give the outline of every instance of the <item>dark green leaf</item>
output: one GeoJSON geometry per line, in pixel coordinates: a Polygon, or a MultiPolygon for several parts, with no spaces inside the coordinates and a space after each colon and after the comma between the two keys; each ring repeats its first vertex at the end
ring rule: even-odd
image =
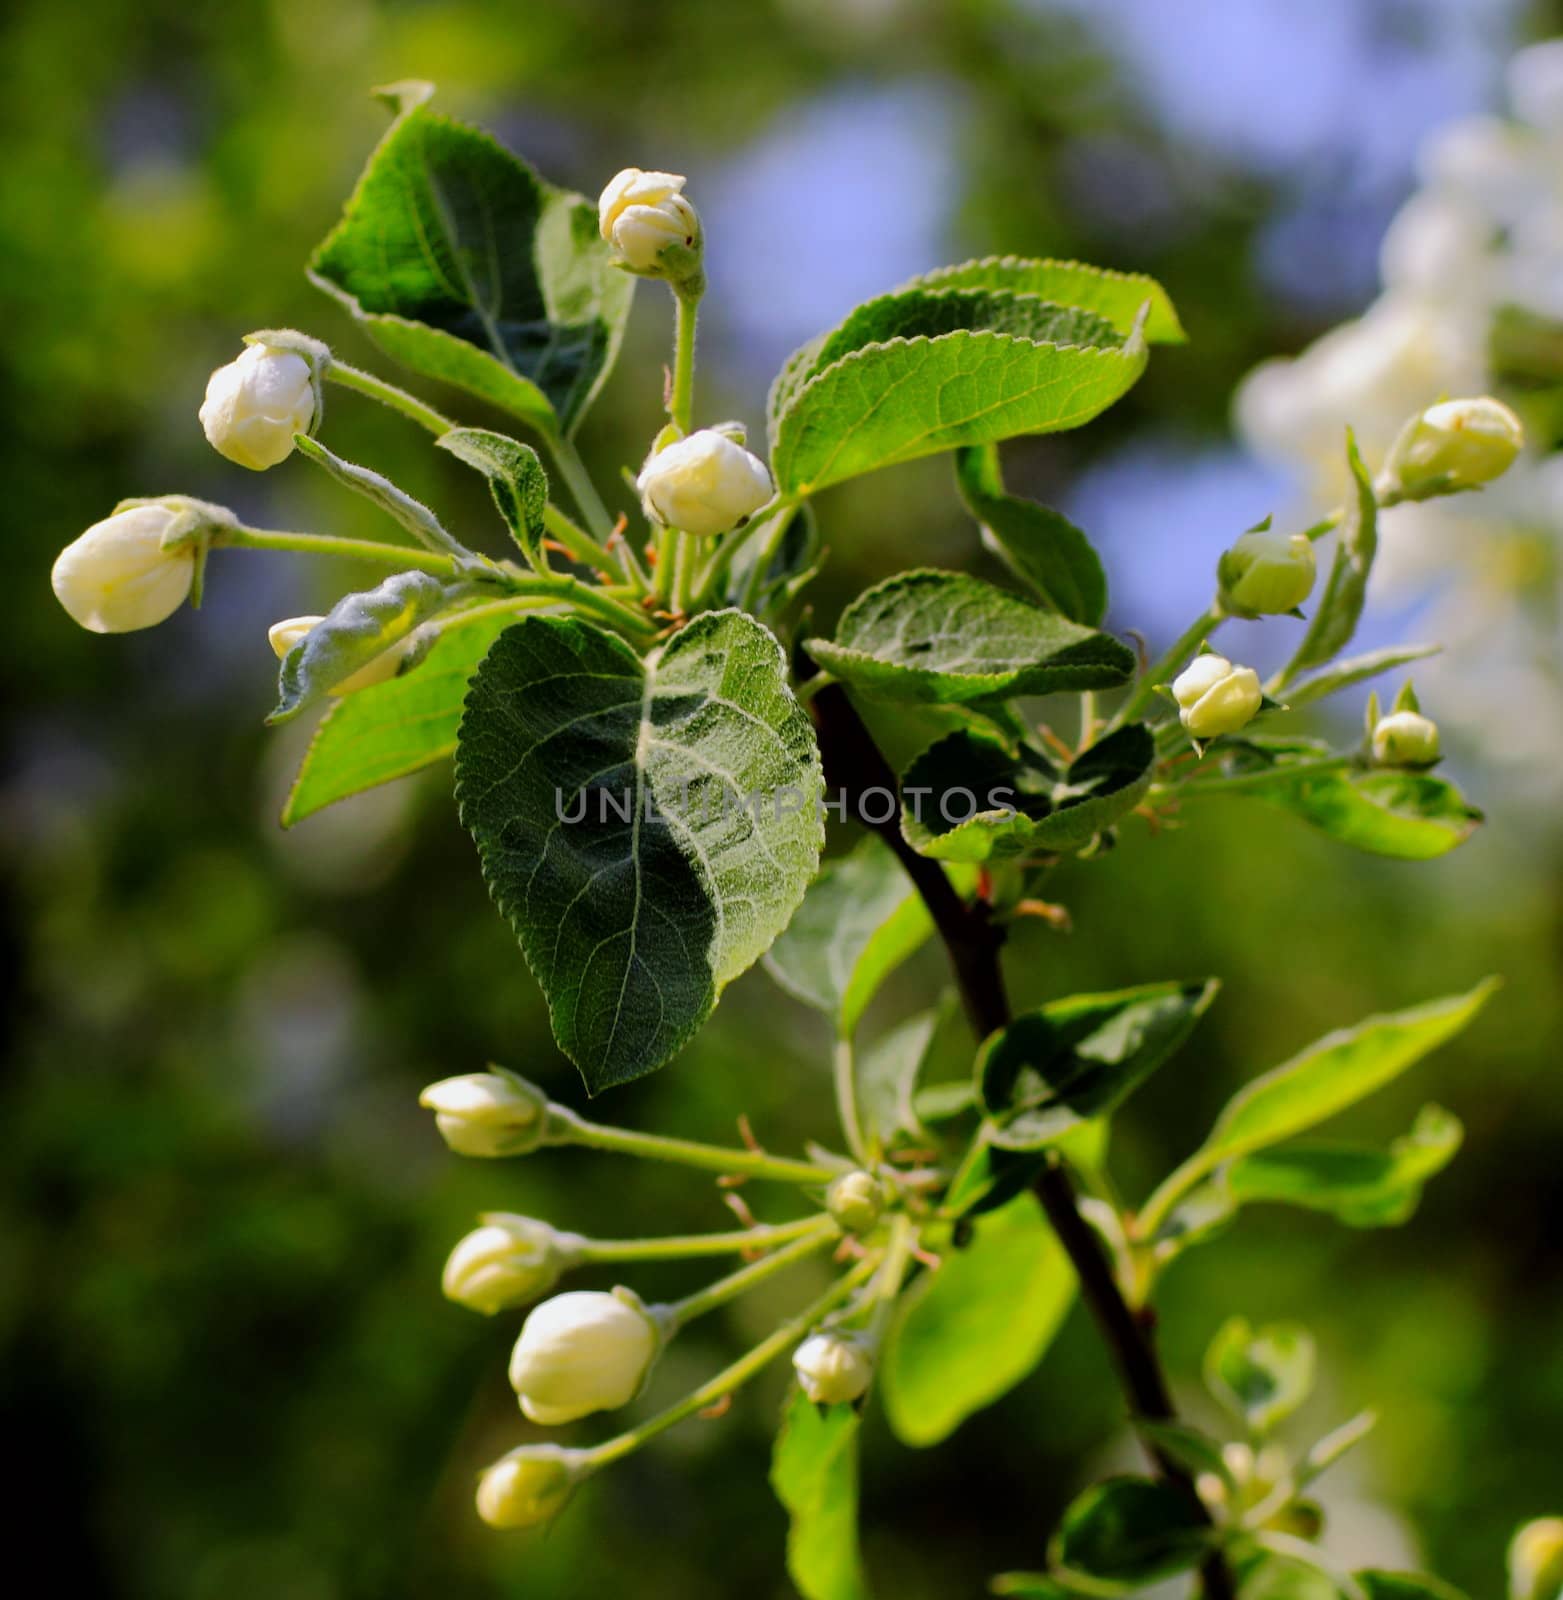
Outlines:
{"type": "Polygon", "coordinates": [[[850,685],[893,699],[958,703],[1122,685],[1136,669],[1133,651],[1108,635],[1089,630],[973,577],[925,569],[904,573],[866,591],[841,615],[834,642],[810,640],[806,648],[821,666],[850,685]]]}
{"type": "Polygon", "coordinates": [[[985,539],[1019,576],[1065,617],[1086,626],[1099,626],[1107,609],[1107,581],[1099,558],[1086,535],[1057,510],[1004,492],[997,449],[992,444],[959,450],[955,456],[957,483],[964,503],[983,529],[985,539]]]}
{"type": "Polygon", "coordinates": [[[1082,849],[1141,801],[1149,788],[1156,758],[1154,740],[1143,724],[1130,724],[1090,748],[1062,773],[1042,754],[1026,748],[1013,755],[994,739],[968,732],[956,732],[927,749],[905,772],[902,782],[902,834],[918,853],[938,859],[973,862],[1068,852],[1082,849]]]}
{"type": "Polygon", "coordinates": [[[656,1070],[681,1048],[709,1015],[723,987],[764,953],[795,911],[817,866],[823,831],[818,806],[823,784],[811,724],[788,688],[781,647],[756,621],[736,611],[705,613],[644,662],[619,638],[579,621],[538,615],[503,633],[475,677],[458,738],[457,791],[462,817],[478,844],[486,879],[548,1000],[555,1037],[594,1091],[656,1070]]]}
{"type": "Polygon", "coordinates": [[[994,1402],[1034,1369],[1060,1326],[1076,1292],[1074,1271],[1031,1195],[1019,1195],[1002,1209],[977,1219],[968,1248],[946,1250],[939,1267],[922,1275],[900,1299],[879,1376],[888,1419],[899,1438],[913,1446],[928,1446],[943,1440],[972,1413],[994,1402]]]}
{"type": "Polygon", "coordinates": [[[447,583],[424,572],[410,571],[393,575],[371,590],[347,595],[288,652],[279,669],[279,702],[266,721],[272,724],[288,721],[353,676],[424,623],[470,592],[468,585],[447,583]]]}
{"type": "Polygon", "coordinates": [[[1205,1355],[1204,1370],[1207,1385],[1216,1398],[1257,1435],[1268,1434],[1306,1400],[1313,1384],[1315,1357],[1314,1342],[1304,1328],[1289,1324],[1276,1324],[1254,1330],[1243,1317],[1232,1317],[1220,1328],[1205,1355]]]}
{"type": "Polygon", "coordinates": [[[1051,1563],[1066,1584],[1076,1583],[1094,1593],[1130,1592],[1196,1567],[1209,1549],[1212,1531],[1199,1504],[1188,1491],[1169,1483],[1133,1477],[1115,1477],[1090,1487],[1066,1511],[1050,1547],[1051,1563]]]}
{"type": "Polygon", "coordinates": [[[1462,1592],[1434,1577],[1426,1575],[1375,1570],[1362,1570],[1353,1575],[1369,1600],[1467,1600],[1462,1592]]]}
{"type": "Polygon", "coordinates": [[[635,280],[613,266],[611,253],[599,234],[595,207],[582,196],[552,187],[486,134],[427,110],[428,86],[411,85],[392,95],[400,113],[368,163],[341,220],[310,260],[311,280],[343,302],[384,350],[421,374],[465,388],[523,418],[544,433],[572,429],[601,385],[617,353],[635,280]]]}
{"type": "Polygon", "coordinates": [[[1007,1029],[987,1040],[978,1055],[976,1078],[983,1103],[1000,1121],[989,1137],[1000,1147],[1030,1149],[1058,1141],[1086,1122],[1106,1116],[1180,1048],[1214,998],[1219,985],[1213,980],[1195,984],[1160,983],[1107,994],[1078,996],[1055,1002],[1015,1020],[1007,1029]]]}
{"type": "Polygon", "coordinates": [[[438,640],[415,672],[357,692],[332,704],[316,730],[280,819],[286,828],[339,800],[413,772],[453,755],[468,682],[492,643],[515,618],[486,616],[467,623],[459,614],[440,629],[438,640]]]}
{"type": "Polygon", "coordinates": [[[436,444],[485,475],[498,510],[529,563],[543,571],[547,567],[541,544],[544,536],[544,510],[548,500],[549,488],[547,476],[534,450],[510,437],[482,429],[453,429],[438,438],[436,444]]]}
{"type": "Polygon", "coordinates": [[[858,1504],[857,1438],[861,1420],[851,1406],[816,1407],[796,1388],[790,1397],[775,1444],[771,1473],[771,1486],[791,1518],[786,1552],[788,1573],[805,1600],[866,1600],[868,1592],[861,1566],[857,1520],[858,1504]]]}
{"type": "Polygon", "coordinates": [[[1181,1422],[1162,1422],[1136,1418],[1134,1422],[1135,1429],[1144,1440],[1163,1457],[1173,1462],[1192,1478],[1208,1473],[1230,1487],[1233,1479],[1219,1442],[1198,1429],[1181,1422]]]}

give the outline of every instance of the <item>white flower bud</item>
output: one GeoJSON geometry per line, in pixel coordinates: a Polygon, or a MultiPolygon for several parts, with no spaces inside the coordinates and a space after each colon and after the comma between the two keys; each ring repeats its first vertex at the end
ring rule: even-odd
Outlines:
{"type": "Polygon", "coordinates": [[[1413,710],[1404,709],[1393,711],[1377,720],[1370,735],[1374,763],[1386,767],[1419,768],[1433,766],[1440,758],[1439,732],[1435,722],[1413,710]]]}
{"type": "Polygon", "coordinates": [[[558,1295],[536,1307],[528,1316],[512,1352],[508,1374],[524,1415],[542,1425],[564,1424],[594,1412],[622,1406],[636,1395],[660,1349],[661,1334],[651,1315],[630,1290],[619,1288],[612,1292],[574,1291],[558,1295]]]}
{"type": "Polygon", "coordinates": [[[625,265],[639,274],[659,274],[667,269],[662,255],[671,247],[678,247],[677,265],[687,270],[700,248],[700,223],[694,208],[681,192],[686,180],[682,175],[628,168],[618,173],[603,190],[599,202],[599,223],[602,237],[613,245],[625,265]]]}
{"type": "Polygon", "coordinates": [[[482,1472],[476,1495],[477,1510],[485,1523],[498,1529],[517,1529],[537,1526],[552,1520],[565,1506],[585,1472],[581,1452],[552,1444],[529,1444],[513,1450],[482,1472]]]}
{"type": "Polygon", "coordinates": [[[649,456],[636,482],[647,518],[694,536],[719,535],[741,524],[771,499],[775,489],[765,464],[721,431],[701,429],[649,456]]]}
{"type": "Polygon", "coordinates": [[[848,1334],[827,1331],[813,1334],[799,1346],[793,1357],[793,1366],[806,1397],[813,1403],[827,1405],[855,1402],[867,1391],[873,1376],[874,1362],[869,1348],[861,1338],[848,1334]]]}
{"type": "Polygon", "coordinates": [[[546,1223],[515,1214],[493,1213],[484,1215],[481,1226],[464,1236],[450,1252],[441,1278],[444,1296],[484,1315],[529,1304],[550,1291],[575,1257],[576,1236],[561,1234],[546,1223]]]}
{"type": "Polygon", "coordinates": [[[193,547],[164,551],[161,539],[177,517],[174,511],[163,505],[151,504],[127,508],[88,528],[56,558],[51,576],[54,593],[71,617],[83,627],[98,633],[121,633],[151,627],[169,618],[188,598],[194,577],[196,553],[193,547]]]}
{"type": "Polygon", "coordinates": [[[1555,1600],[1563,1590],[1563,1518],[1553,1516],[1534,1520],[1522,1526],[1513,1537],[1508,1552],[1508,1568],[1511,1600],[1555,1600]]]}
{"type": "MultiPolygon", "coordinates": [[[[406,656],[419,645],[419,635],[415,632],[399,640],[346,678],[330,687],[327,693],[340,697],[368,688],[396,677],[406,656]]],[[[317,625],[326,619],[319,615],[303,615],[278,621],[268,629],[268,640],[278,659],[282,659],[317,625]]]]}
{"type": "Polygon", "coordinates": [[[885,1186],[869,1172],[858,1170],[844,1174],[830,1185],[825,1202],[829,1214],[843,1229],[853,1233],[866,1233],[875,1226],[884,1210],[887,1198],[885,1186]]]}
{"type": "Polygon", "coordinates": [[[1523,423],[1509,407],[1492,397],[1446,401],[1430,407],[1407,423],[1391,450],[1384,474],[1389,493],[1402,499],[1417,500],[1477,488],[1501,476],[1514,462],[1524,444],[1523,423]]]}
{"type": "Polygon", "coordinates": [[[233,361],[211,373],[199,416],[208,441],[224,457],[251,470],[264,470],[280,463],[294,450],[294,434],[307,432],[315,414],[314,380],[308,360],[294,352],[252,343],[233,361]]]}
{"type": "Polygon", "coordinates": [[[418,1104],[435,1112],[436,1126],[451,1150],[464,1156],[503,1157],[528,1153],[539,1146],[546,1130],[548,1101],[543,1092],[514,1074],[495,1067],[487,1072],[456,1076],[431,1084],[421,1092],[418,1104]]]}
{"type": "Polygon", "coordinates": [[[1202,741],[1237,732],[1249,722],[1262,706],[1263,692],[1256,672],[1252,668],[1234,666],[1227,658],[1207,653],[1196,657],[1190,665],[1172,684],[1173,695],[1180,709],[1180,720],[1192,737],[1202,741]]]}
{"type": "Polygon", "coordinates": [[[1312,591],[1316,572],[1315,556],[1311,541],[1303,534],[1285,535],[1258,528],[1245,533],[1221,557],[1217,567],[1222,608],[1240,617],[1288,613],[1299,607],[1312,591]]]}

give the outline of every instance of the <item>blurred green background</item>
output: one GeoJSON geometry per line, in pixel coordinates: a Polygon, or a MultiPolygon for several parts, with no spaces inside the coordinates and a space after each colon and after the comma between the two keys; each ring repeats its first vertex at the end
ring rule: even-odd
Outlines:
{"type": "MultiPolygon", "coordinates": [[[[283,835],[274,819],[306,731],[269,734],[270,620],[324,607],[358,575],[240,551],[213,559],[207,607],[145,634],[97,639],[72,628],[46,589],[55,551],[124,495],[182,491],[227,503],[259,526],[376,531],[301,459],[257,477],[207,450],[194,417],[207,375],[252,327],[299,325],[382,371],[385,365],[300,271],[385,122],[367,87],[407,75],[437,79],[444,108],[489,125],[551,176],[590,193],[625,163],[685,171],[711,236],[703,411],[762,422],[764,386],[781,355],[862,297],[940,261],[1001,250],[1080,257],[1161,276],[1193,337],[1091,430],[1012,449],[1011,478],[1029,491],[1099,508],[1120,626],[1166,641],[1205,596],[1212,552],[1284,497],[1228,440],[1230,390],[1256,359],[1296,347],[1373,295],[1375,249],[1428,127],[1494,103],[1508,52],[1563,25],[1556,8],[1501,0],[964,0],[532,1],[231,0],[227,5],[26,2],[0,31],[2,467],[17,601],[8,624],[3,832],[6,1057],[0,1109],[0,1368],[19,1538],[48,1553],[53,1588],[137,1600],[330,1600],[630,1593],[782,1597],[783,1518],[764,1481],[780,1378],[599,1480],[546,1537],[493,1536],[470,1510],[474,1472],[524,1435],[503,1371],[514,1318],[485,1322],[440,1300],[440,1261],[479,1209],[514,1208],[599,1235],[719,1227],[727,1214],[701,1178],[570,1152],[499,1166],[450,1159],[414,1102],[423,1082],[499,1059],[582,1104],[512,940],[489,905],[442,772],[352,802],[283,835]]],[[[1498,1593],[1503,1545],[1517,1520],[1563,1509],[1561,957],[1563,854],[1553,788],[1496,783],[1473,745],[1453,765],[1491,824],[1457,855],[1425,867],[1345,854],[1281,814],[1226,801],[1154,841],[1134,822],[1113,854],[1056,879],[1078,931],[1023,930],[1007,958],[1017,999],[1217,972],[1227,988],[1192,1047],[1123,1118],[1119,1171],[1135,1194],[1190,1148],[1233,1087],[1332,1025],[1504,974],[1508,987],[1469,1036],[1357,1115],[1362,1130],[1391,1136],[1434,1097],[1467,1122],[1468,1146],[1405,1231],[1353,1234],[1300,1213],[1260,1212],[1173,1272],[1161,1336],[1177,1388],[1199,1417],[1198,1353],[1226,1313],[1305,1319],[1319,1337],[1323,1378],[1303,1431],[1375,1405],[1385,1420],[1330,1493],[1335,1547],[1357,1564],[1429,1564],[1478,1596],[1498,1593]]],[[[863,1495],[868,1561],[884,1594],[976,1594],[991,1571],[1037,1565],[1056,1511],[1090,1475],[1131,1456],[1104,1356],[1079,1312],[1033,1379],[934,1453],[908,1453],[871,1424],[863,1495]]],[[[740,1112],[776,1147],[828,1134],[824,1033],[757,972],[731,990],[710,1029],[669,1071],[593,1106],[606,1120],[727,1140],[740,1112]]],[[[863,582],[906,564],[974,560],[978,546],[937,462],[858,482],[823,506],[833,561],[815,599],[827,618],[863,582]]],[[[491,508],[396,418],[333,392],[328,436],[498,545],[491,508]]],[[[658,418],[666,297],[643,292],[621,367],[582,442],[606,481],[641,454],[658,418]]],[[[679,1342],[657,1392],[680,1393],[803,1295],[797,1283],[679,1342]]],[[[931,953],[884,1000],[886,1018],[939,981],[931,953]]],[[[650,1295],[694,1280],[665,1267],[634,1276],[650,1295]]]]}

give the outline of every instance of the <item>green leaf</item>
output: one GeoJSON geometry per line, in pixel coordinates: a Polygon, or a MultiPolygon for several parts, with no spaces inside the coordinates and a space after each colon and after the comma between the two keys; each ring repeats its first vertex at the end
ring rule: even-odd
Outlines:
{"type": "Polygon", "coordinates": [[[1237,1600],[1343,1600],[1342,1591],[1328,1573],[1313,1565],[1266,1555],[1244,1572],[1237,1600]]]}
{"type": "Polygon", "coordinates": [[[1305,669],[1328,663],[1348,644],[1354,634],[1364,606],[1368,579],[1377,551],[1377,501],[1370,476],[1361,459],[1355,440],[1348,428],[1346,443],[1347,461],[1354,487],[1338,536],[1331,570],[1302,643],[1279,678],[1277,692],[1305,669]]]}
{"type": "Polygon", "coordinates": [[[1255,1434],[1267,1435],[1306,1400],[1314,1384],[1315,1344],[1305,1329],[1291,1324],[1275,1324],[1254,1330],[1244,1317],[1232,1317],[1221,1327],[1205,1354],[1204,1377],[1213,1395],[1255,1434]]]}
{"type": "Polygon", "coordinates": [[[1120,346],[1044,343],[1017,334],[976,327],[929,337],[896,338],[862,346],[813,374],[784,402],[772,430],[772,463],[778,487],[784,494],[802,496],[857,475],[960,446],[983,444],[1022,434],[1058,431],[1084,424],[1125,394],[1145,369],[1146,342],[1138,329],[1120,346]]]}
{"type": "Polygon", "coordinates": [[[1399,1226],[1413,1215],[1426,1182],[1449,1164],[1459,1147],[1464,1133],[1458,1118],[1436,1106],[1426,1106],[1409,1132],[1385,1150],[1347,1144],[1286,1145],[1244,1156],[1227,1167],[1223,1180],[1234,1204],[1284,1203],[1324,1212],[1353,1227],[1399,1226]]]}
{"type": "Polygon", "coordinates": [[[995,1575],[989,1582],[989,1593],[1001,1596],[1018,1597],[1018,1600],[1071,1600],[1070,1592],[1059,1585],[1044,1573],[1011,1572],[995,1575]]]}
{"type": "Polygon", "coordinates": [[[1134,652],[1111,636],[1086,629],[980,580],[960,574],[924,569],[901,574],[864,592],[842,613],[834,641],[810,640],[805,648],[821,666],[848,684],[892,699],[957,703],[1121,685],[1135,672],[1134,652]]]}
{"type": "Polygon", "coordinates": [[[816,869],[822,841],[820,764],[810,722],[788,688],[783,653],[773,636],[742,612],[705,613],[644,661],[619,638],[577,620],[536,615],[503,633],[474,678],[457,744],[457,796],[463,821],[478,844],[486,880],[547,997],[556,1040],[580,1069],[591,1092],[652,1072],[680,1049],[710,1014],[722,989],[763,954],[797,908],[816,869]]]}
{"type": "Polygon", "coordinates": [[[932,270],[902,285],[902,291],[923,288],[979,288],[1004,289],[1096,312],[1126,336],[1131,332],[1142,307],[1150,303],[1144,331],[1148,343],[1179,344],[1187,340],[1171,301],[1160,283],[1146,275],[1117,272],[1077,262],[1007,256],[985,258],[932,270]]]}
{"type": "Polygon", "coordinates": [[[545,509],[549,493],[548,479],[535,451],[528,446],[499,433],[479,429],[455,428],[439,437],[435,443],[487,477],[495,505],[528,562],[541,571],[547,568],[542,548],[545,509]]]}
{"type": "Polygon", "coordinates": [[[852,1406],[817,1407],[795,1388],[787,1404],[773,1454],[770,1484],[791,1518],[787,1546],[787,1569],[804,1600],[866,1600],[867,1590],[859,1552],[857,1438],[861,1420],[852,1406]]]}
{"type": "Polygon", "coordinates": [[[290,827],[334,802],[413,772],[453,755],[468,682],[492,643],[515,618],[487,616],[468,622],[459,615],[441,626],[437,640],[417,671],[354,693],[333,703],[317,728],[281,815],[283,827],[290,827]]]}
{"type": "Polygon", "coordinates": [[[367,165],[340,221],[310,259],[311,281],[343,302],[381,348],[422,375],[455,384],[521,417],[546,434],[572,430],[602,384],[620,346],[635,279],[612,265],[612,254],[599,234],[595,207],[585,197],[550,186],[488,135],[426,109],[427,85],[408,85],[390,93],[399,114],[367,165]]]}
{"type": "Polygon", "coordinates": [[[1074,1271],[1031,1195],[1021,1194],[1001,1209],[977,1219],[969,1246],[944,1252],[941,1266],[920,1276],[899,1301],[881,1366],[880,1382],[888,1419],[898,1438],[912,1446],[929,1446],[940,1442],[971,1414],[995,1401],[1035,1369],[1062,1323],[1076,1291],[1074,1271]]]}
{"type": "Polygon", "coordinates": [[[328,694],[427,621],[470,593],[470,585],[449,583],[417,570],[394,574],[373,589],[347,595],[288,652],[279,669],[279,703],[266,720],[270,725],[285,722],[328,694]]]}
{"type": "Polygon", "coordinates": [[[941,1021],[941,1012],[935,1009],[917,1014],[890,1030],[860,1055],[856,1067],[859,1112],[867,1134],[883,1148],[890,1148],[899,1138],[923,1138],[927,1134],[915,1110],[915,1095],[919,1077],[941,1021]]]}
{"type": "Polygon", "coordinates": [[[957,450],[955,460],[957,484],[964,504],[982,527],[985,540],[1054,610],[1085,626],[1099,626],[1106,611],[1108,595],[1105,571],[1088,537],[1066,517],[1049,507],[1005,493],[996,445],[989,445],[957,450]]]}
{"type": "MultiPolygon", "coordinates": [[[[839,1037],[851,1037],[865,1008],[888,976],[923,945],[934,929],[922,899],[888,847],[875,836],[867,836],[848,854],[828,862],[810,887],[794,918],[766,955],[765,969],[790,995],[834,1019],[839,1037]]],[[[954,875],[958,887],[970,889],[972,873],[954,875]]]]}
{"type": "Polygon", "coordinates": [[[1369,1600],[1466,1600],[1464,1593],[1436,1578],[1428,1575],[1371,1570],[1358,1571],[1353,1575],[1369,1600]]]}
{"type": "Polygon", "coordinates": [[[300,453],[324,469],[339,482],[372,501],[428,548],[449,553],[455,544],[432,511],[379,473],[340,458],[316,440],[300,434],[295,440],[300,453]]]}
{"type": "Polygon", "coordinates": [[[1107,1116],[1184,1044],[1220,987],[1212,980],[1195,984],[1159,983],[1106,994],[1082,995],[1052,1003],[1019,1018],[985,1042],[977,1058],[976,1077],[982,1102],[999,1121],[988,1137],[1001,1148],[1033,1149],[1057,1142],[1087,1122],[1107,1116]]]}
{"type": "Polygon", "coordinates": [[[1377,1090],[1465,1028],[1499,985],[1490,978],[1467,993],[1395,1013],[1373,1016],[1354,1027],[1335,1031],[1241,1089],[1222,1111],[1208,1139],[1190,1164],[1207,1171],[1224,1161],[1275,1145],[1320,1123],[1377,1090]]]}
{"type": "Polygon", "coordinates": [[[1386,672],[1439,653],[1441,645],[1416,645],[1385,647],[1337,662],[1289,685],[1285,697],[1288,708],[1297,709],[1386,672]]]}
{"type": "Polygon", "coordinates": [[[903,837],[921,854],[943,860],[974,862],[1079,851],[1141,802],[1149,788],[1156,759],[1155,741],[1143,724],[1130,724],[1088,749],[1063,774],[1045,757],[1028,747],[1012,755],[1000,742],[979,734],[959,731],[933,745],[912,763],[901,780],[903,837]]]}
{"type": "Polygon", "coordinates": [[[1211,1528],[1200,1506],[1189,1491],[1166,1482],[1126,1476],[1111,1478],[1086,1490],[1066,1510],[1050,1547],[1051,1564],[1066,1584],[1094,1595],[1117,1595],[1143,1588],[1196,1567],[1210,1548],[1211,1528]]]}
{"type": "Polygon", "coordinates": [[[1364,1439],[1377,1423],[1377,1414],[1371,1411],[1365,1411],[1358,1414],[1314,1443],[1294,1471],[1298,1489],[1304,1488],[1364,1439]]]}

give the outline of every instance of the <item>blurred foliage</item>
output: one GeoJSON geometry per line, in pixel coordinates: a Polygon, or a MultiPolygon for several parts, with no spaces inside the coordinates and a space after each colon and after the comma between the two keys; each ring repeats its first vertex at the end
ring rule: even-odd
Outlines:
{"type": "MultiPolygon", "coordinates": [[[[3,462],[16,593],[8,628],[3,829],[6,1065],[0,1113],[0,1330],[16,1524],[49,1550],[54,1586],[133,1600],[331,1600],[632,1592],[780,1596],[783,1518],[765,1482],[777,1383],[599,1481],[546,1539],[496,1538],[470,1512],[472,1474],[523,1432],[503,1372],[511,1324],[480,1322],[438,1298],[438,1264],[476,1210],[501,1205],[609,1236],[646,1217],[669,1232],[720,1225],[718,1194],[699,1180],[573,1152],[495,1168],[449,1159],[413,1102],[422,1082],[497,1057],[580,1103],[510,937],[488,903],[441,773],[278,832],[274,820],[300,737],[262,733],[272,676],[265,624],[340,592],[343,577],[240,551],[214,560],[207,607],[144,635],[88,639],[45,596],[55,550],[122,495],[179,490],[229,503],[256,524],[364,531],[370,516],[298,461],[261,479],[207,451],[193,417],[207,373],[251,327],[297,324],[380,364],[299,270],[384,122],[366,87],[410,74],[437,79],[451,110],[491,124],[554,178],[589,191],[628,160],[702,175],[822,95],[933,81],[961,108],[948,256],[1024,250],[1153,271],[1169,286],[1193,338],[1093,429],[1015,450],[1013,487],[1044,496],[1149,423],[1219,440],[1233,382],[1259,356],[1298,345],[1332,317],[1270,305],[1251,248],[1287,186],[1183,145],[1140,106],[1079,22],[1015,0],[435,2],[26,3],[3,24],[0,186],[3,462]]],[[[1134,821],[1106,861],[1074,865],[1056,883],[1079,932],[1022,931],[1008,958],[1018,1004],[1084,989],[1220,973],[1226,988],[1182,1066],[1151,1084],[1126,1121],[1119,1166],[1132,1194],[1190,1149],[1233,1087],[1327,1027],[1504,973],[1509,987],[1473,1032],[1375,1105],[1387,1137],[1432,1097],[1466,1121],[1468,1144],[1407,1230],[1352,1235],[1323,1220],[1262,1211],[1172,1274],[1162,1310],[1166,1357],[1197,1418],[1199,1352],[1226,1314],[1307,1322],[1319,1341],[1322,1392],[1302,1421],[1316,1430],[1370,1403],[1386,1421],[1324,1498],[1356,1562],[1428,1565],[1478,1594],[1493,1593],[1513,1524],[1563,1507],[1558,1046],[1563,873],[1556,828],[1509,807],[1473,764],[1464,775],[1491,822],[1464,851],[1427,868],[1348,855],[1268,810],[1223,800],[1154,844],[1134,821]]],[[[864,1440],[866,1557],[886,1594],[970,1593],[989,1570],[1036,1565],[1043,1533],[1091,1470],[1131,1455],[1102,1353],[1078,1313],[1034,1379],[935,1453],[899,1451],[873,1417],[864,1440]]],[[[612,1121],[724,1138],[741,1112],[777,1147],[824,1133],[825,1038],[756,972],[674,1069],[599,1106],[612,1121]]],[[[977,542],[938,461],[857,483],[827,498],[824,613],[917,548],[932,562],[970,560],[977,542]]],[[[333,393],[332,445],[355,460],[397,459],[408,488],[501,539],[477,479],[406,448],[406,424],[333,393]]],[[[644,293],[622,366],[584,441],[606,481],[655,426],[666,307],[644,293]]],[[[707,338],[721,405],[757,422],[761,385],[717,299],[707,338]]],[[[659,1385],[710,1369],[765,1317],[746,1306],[678,1349],[659,1385]]],[[[886,1018],[938,979],[925,963],[880,1003],[886,1018]]],[[[672,1266],[636,1276],[654,1294],[693,1280],[672,1266]]],[[[1371,7],[1391,31],[1416,7],[1371,7]]],[[[1263,48],[1287,52],[1282,10],[1263,48]]],[[[1524,33],[1558,25],[1533,7],[1524,33]]]]}

